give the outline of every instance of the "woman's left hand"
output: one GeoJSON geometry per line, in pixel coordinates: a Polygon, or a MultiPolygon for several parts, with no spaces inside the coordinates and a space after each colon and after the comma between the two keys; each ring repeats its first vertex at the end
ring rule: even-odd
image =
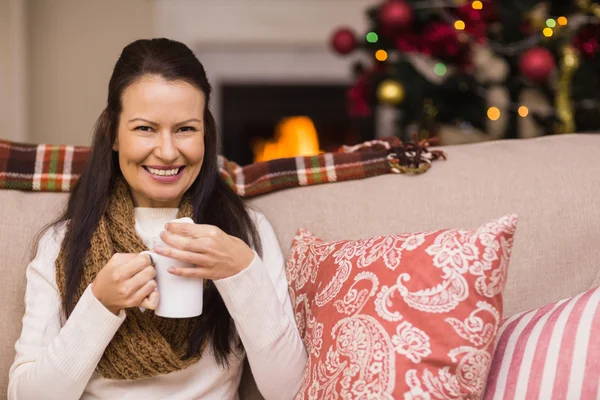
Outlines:
{"type": "Polygon", "coordinates": [[[183,268],[169,267],[168,271],[175,275],[215,280],[227,278],[237,274],[249,266],[254,257],[254,253],[247,244],[240,239],[227,234],[215,226],[186,223],[167,223],[166,230],[161,233],[161,238],[167,246],[156,246],[153,251],[161,255],[196,265],[196,268],[183,268]]]}

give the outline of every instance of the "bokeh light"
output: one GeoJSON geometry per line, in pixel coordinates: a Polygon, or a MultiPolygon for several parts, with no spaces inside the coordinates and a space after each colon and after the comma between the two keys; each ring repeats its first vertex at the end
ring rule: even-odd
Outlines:
{"type": "Polygon", "coordinates": [[[499,119],[501,114],[499,109],[496,107],[490,107],[487,112],[487,115],[490,120],[495,121],[499,119]]]}
{"type": "Polygon", "coordinates": [[[527,117],[527,116],[529,113],[528,107],[524,106],[520,106],[518,109],[518,113],[522,118],[527,117]]]}
{"type": "Polygon", "coordinates": [[[387,52],[384,50],[378,50],[375,55],[375,56],[378,61],[382,62],[387,60],[388,56],[387,52]]]}

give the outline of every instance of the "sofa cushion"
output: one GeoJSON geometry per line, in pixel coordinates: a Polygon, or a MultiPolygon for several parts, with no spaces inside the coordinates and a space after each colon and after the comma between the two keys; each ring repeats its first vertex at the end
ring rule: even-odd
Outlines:
{"type": "Polygon", "coordinates": [[[419,176],[399,175],[385,175],[364,180],[290,189],[251,199],[250,204],[264,213],[273,225],[285,254],[291,247],[292,240],[298,228],[304,227],[325,240],[354,239],[405,232],[439,229],[443,227],[477,227],[480,223],[513,212],[519,215],[519,222],[505,294],[505,315],[509,316],[578,294],[600,283],[600,271],[597,260],[600,256],[600,135],[577,134],[444,147],[449,160],[438,163],[425,174],[419,176]]]}
{"type": "Polygon", "coordinates": [[[65,203],[66,195],[51,193],[31,193],[16,191],[0,190],[0,280],[1,284],[0,297],[0,314],[4,319],[4,323],[0,324],[0,393],[4,394],[7,390],[8,370],[13,361],[15,354],[14,345],[21,331],[21,319],[24,313],[25,279],[25,270],[28,263],[33,258],[34,246],[34,238],[37,232],[59,214],[65,203]]]}
{"type": "Polygon", "coordinates": [[[309,354],[303,387],[296,399],[372,398],[385,399],[414,398],[479,398],[483,392],[494,347],[496,334],[502,318],[502,291],[505,284],[517,217],[509,214],[474,230],[456,229],[376,237],[367,239],[326,242],[301,229],[294,240],[287,267],[291,296],[298,326],[309,354]]]}
{"type": "Polygon", "coordinates": [[[600,300],[600,286],[575,296],[534,310],[516,315],[503,322],[500,332],[484,398],[486,400],[513,398],[517,394],[524,399],[548,399],[552,398],[575,399],[597,399],[600,394],[600,300]]]}

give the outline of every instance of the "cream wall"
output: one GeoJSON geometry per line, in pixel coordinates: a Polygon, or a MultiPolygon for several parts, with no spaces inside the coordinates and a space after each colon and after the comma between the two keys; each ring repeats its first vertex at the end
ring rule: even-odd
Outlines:
{"type": "Polygon", "coordinates": [[[0,139],[7,139],[15,141],[27,141],[27,102],[26,35],[26,27],[25,0],[0,0],[0,139]]]}
{"type": "MultiPolygon", "coordinates": [[[[0,0],[0,126],[4,127],[8,125],[9,113],[7,113],[9,93],[8,84],[9,80],[8,78],[9,70],[8,66],[9,60],[9,43],[8,24],[9,20],[8,5],[8,0],[0,0]]],[[[9,138],[7,130],[1,129],[5,132],[0,132],[0,139],[7,139],[9,138]]]]}
{"type": "Polygon", "coordinates": [[[29,138],[31,142],[60,143],[86,145],[90,143],[92,127],[105,105],[109,78],[121,50],[129,42],[139,38],[151,37],[153,30],[152,0],[27,0],[29,84],[29,138]]]}

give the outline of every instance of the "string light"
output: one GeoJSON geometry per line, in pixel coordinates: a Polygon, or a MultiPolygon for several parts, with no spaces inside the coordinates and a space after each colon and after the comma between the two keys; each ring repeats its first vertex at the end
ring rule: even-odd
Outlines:
{"type": "Polygon", "coordinates": [[[568,22],[568,19],[566,17],[562,16],[560,17],[559,17],[557,21],[559,25],[564,26],[566,26],[568,22]]]}
{"type": "Polygon", "coordinates": [[[518,109],[518,114],[522,117],[524,118],[525,116],[526,118],[529,113],[529,111],[527,107],[525,106],[520,106],[518,109]]]}
{"type": "Polygon", "coordinates": [[[481,10],[483,7],[483,3],[481,1],[477,0],[475,1],[473,1],[472,6],[473,9],[477,10],[481,10]]]}
{"type": "Polygon", "coordinates": [[[445,64],[441,63],[437,63],[434,67],[434,73],[439,76],[443,76],[446,74],[447,70],[447,68],[445,64]]]}
{"type": "Polygon", "coordinates": [[[387,60],[388,56],[387,52],[384,50],[378,50],[375,55],[376,59],[381,62],[383,62],[387,60]]]}
{"type": "Polygon", "coordinates": [[[546,20],[546,23],[547,27],[552,28],[556,27],[556,20],[552,19],[554,18],[550,18],[546,20]]]}
{"type": "MultiPolygon", "coordinates": [[[[530,48],[539,44],[541,40],[539,35],[532,35],[522,40],[509,44],[503,44],[492,40],[488,40],[487,43],[494,52],[509,56],[515,56],[530,48]]],[[[423,0],[420,2],[416,2],[412,9],[423,9],[438,8],[439,13],[444,20],[454,25],[457,21],[453,15],[443,7],[451,7],[451,5],[446,5],[447,3],[442,0],[438,0],[435,2],[436,6],[432,6],[429,0],[423,0]]],[[[600,4],[599,7],[599,14],[600,12],[600,4]]]]}
{"type": "Polygon", "coordinates": [[[487,115],[490,120],[495,121],[499,119],[500,117],[500,110],[496,107],[490,107],[487,112],[487,115]]]}
{"type": "Polygon", "coordinates": [[[378,41],[378,37],[377,33],[373,32],[369,32],[366,36],[366,40],[370,43],[375,43],[378,41]]]}
{"type": "Polygon", "coordinates": [[[553,33],[553,30],[551,28],[547,27],[548,28],[544,28],[543,33],[544,36],[550,38],[548,37],[552,37],[553,33]]]}
{"type": "Polygon", "coordinates": [[[466,26],[464,21],[460,20],[456,20],[454,24],[455,29],[460,31],[464,30],[466,26]]]}

